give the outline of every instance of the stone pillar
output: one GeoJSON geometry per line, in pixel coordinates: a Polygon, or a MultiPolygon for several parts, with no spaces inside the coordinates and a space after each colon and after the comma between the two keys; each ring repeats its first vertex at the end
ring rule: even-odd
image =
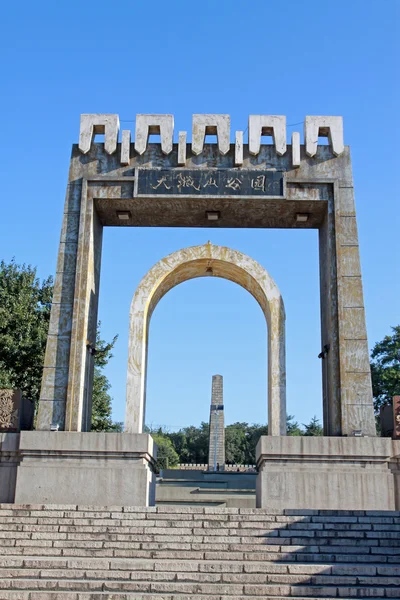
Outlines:
{"type": "Polygon", "coordinates": [[[372,391],[368,344],[366,328],[357,226],[352,179],[345,178],[335,185],[335,214],[337,299],[339,358],[341,409],[341,434],[348,437],[358,433],[364,436],[376,436],[376,431],[372,391]]]}
{"type": "Polygon", "coordinates": [[[86,192],[85,201],[81,210],[81,219],[76,271],[76,283],[69,365],[69,378],[67,395],[65,431],[90,431],[91,419],[92,385],[94,361],[93,349],[95,349],[99,293],[102,240],[103,228],[98,217],[92,198],[86,192]]]}
{"type": "Polygon", "coordinates": [[[323,223],[319,230],[320,291],[321,321],[321,351],[319,355],[321,359],[322,373],[323,413],[324,435],[329,436],[342,435],[340,385],[340,375],[339,362],[340,356],[337,309],[337,291],[336,258],[334,223],[332,211],[328,210],[323,223]]]}
{"type": "Polygon", "coordinates": [[[214,375],[212,378],[212,396],[210,410],[210,426],[209,430],[210,434],[209,443],[209,449],[208,466],[209,470],[213,470],[219,466],[219,470],[224,470],[225,462],[225,440],[224,417],[223,390],[223,377],[220,375],[214,375]]]}
{"type": "Polygon", "coordinates": [[[366,327],[356,217],[351,172],[349,167],[344,172],[346,176],[333,184],[333,195],[329,198],[325,219],[319,231],[320,261],[321,327],[321,347],[323,390],[324,436],[375,436],[376,433],[366,327]]]}
{"type": "MultiPolygon", "coordinates": [[[[82,186],[82,179],[69,182],[67,189],[58,255],[52,305],[45,357],[38,414],[36,428],[40,430],[48,430],[58,425],[60,430],[64,430],[69,368],[69,360],[75,287],[76,261],[78,249],[78,243],[82,186]]],[[[73,167],[71,162],[70,180],[74,178],[73,167]]]]}
{"type": "MultiPolygon", "coordinates": [[[[37,423],[37,430],[48,430],[58,426],[59,430],[74,431],[89,431],[91,423],[91,396],[93,373],[93,351],[95,347],[103,228],[97,214],[93,199],[88,192],[87,181],[77,180],[68,185],[60,243],[46,351],[37,423]]],[[[73,167],[71,166],[70,180],[73,176],[73,167]]]]}

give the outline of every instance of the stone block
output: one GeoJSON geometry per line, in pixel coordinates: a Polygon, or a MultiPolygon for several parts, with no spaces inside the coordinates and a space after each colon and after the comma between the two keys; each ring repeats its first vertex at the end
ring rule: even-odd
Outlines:
{"type": "Polygon", "coordinates": [[[306,116],[304,123],[304,138],[306,150],[306,154],[311,157],[315,156],[317,152],[318,142],[318,136],[328,137],[332,151],[335,156],[339,156],[344,151],[343,130],[343,121],[342,117],[336,116],[306,116]]]}
{"type": "Polygon", "coordinates": [[[187,132],[185,131],[180,131],[179,133],[178,150],[178,157],[177,162],[179,166],[184,166],[186,165],[186,161],[187,139],[187,132]]]}
{"type": "Polygon", "coordinates": [[[80,123],[79,149],[83,154],[87,154],[90,151],[93,137],[96,134],[104,134],[104,149],[108,154],[112,154],[116,151],[118,138],[119,126],[119,117],[115,114],[83,114],[82,113],[80,123]]]}
{"type": "MultiPolygon", "coordinates": [[[[145,434],[91,433],[35,431],[22,433],[20,440],[20,452],[22,460],[18,470],[15,501],[21,503],[61,503],[101,505],[116,505],[121,502],[127,505],[146,506],[155,501],[155,477],[152,471],[155,450],[152,438],[145,434]]],[[[42,402],[41,407],[54,403],[42,402]]]]}
{"type": "Polygon", "coordinates": [[[366,337],[365,312],[363,307],[349,307],[342,309],[342,324],[344,332],[344,339],[353,340],[361,339],[365,341],[366,337]]]}
{"type": "Polygon", "coordinates": [[[235,166],[242,166],[243,164],[243,131],[236,131],[235,138],[235,166]]]}
{"type": "Polygon", "coordinates": [[[351,184],[350,186],[340,186],[337,201],[337,206],[339,210],[341,216],[346,215],[351,216],[355,216],[354,188],[351,184]]]}
{"type": "Polygon", "coordinates": [[[76,268],[77,246],[77,242],[60,242],[56,270],[57,273],[67,272],[70,273],[75,273],[76,268]]]}
{"type": "Polygon", "coordinates": [[[342,277],[340,281],[340,286],[342,298],[342,302],[343,308],[358,308],[363,307],[363,293],[362,282],[361,277],[342,277]]]}
{"type": "Polygon", "coordinates": [[[300,166],[301,162],[300,145],[300,133],[298,132],[293,132],[292,135],[292,166],[296,168],[300,166]]]}
{"type": "Polygon", "coordinates": [[[342,419],[343,425],[350,435],[355,431],[361,431],[363,436],[374,436],[376,433],[375,422],[371,415],[370,403],[365,404],[357,402],[356,398],[354,404],[348,403],[342,407],[342,419]]]}
{"type": "Polygon", "coordinates": [[[170,114],[138,114],[136,117],[135,144],[135,151],[140,155],[144,154],[147,148],[149,134],[160,134],[161,148],[163,154],[167,155],[171,153],[173,146],[174,116],[170,114]]]}
{"type": "Polygon", "coordinates": [[[76,212],[70,212],[64,214],[62,226],[60,239],[60,243],[69,243],[77,244],[79,235],[80,213],[76,212]]]}
{"type": "Polygon", "coordinates": [[[66,365],[64,368],[46,367],[43,369],[42,386],[41,391],[44,399],[47,399],[60,402],[65,401],[68,382],[68,369],[66,365]]]}
{"type": "Polygon", "coordinates": [[[337,223],[337,232],[338,240],[341,245],[358,245],[358,241],[357,222],[355,216],[340,216],[337,223]]]}
{"type": "MultiPolygon", "coordinates": [[[[47,341],[46,351],[44,364],[44,368],[53,368],[62,369],[68,366],[69,362],[70,345],[70,341],[69,337],[53,336],[49,334],[47,341]]],[[[47,398],[41,392],[41,395],[44,399],[55,399],[51,396],[47,398]]]]}
{"type": "Polygon", "coordinates": [[[72,329],[72,323],[73,307],[72,303],[68,303],[60,304],[53,303],[52,305],[50,319],[48,335],[53,336],[70,336],[72,329]]]}
{"type": "Polygon", "coordinates": [[[53,303],[60,304],[73,304],[74,299],[75,283],[75,272],[67,272],[63,273],[59,272],[56,276],[53,293],[53,303]]]}
{"type": "Polygon", "coordinates": [[[82,188],[82,179],[78,179],[77,181],[70,181],[67,186],[66,196],[65,200],[64,209],[64,213],[75,212],[79,213],[80,211],[81,200],[82,188]]]}
{"type": "Polygon", "coordinates": [[[341,246],[339,254],[339,266],[340,264],[339,274],[344,277],[354,276],[361,277],[361,268],[360,263],[359,250],[358,246],[341,246]]]}
{"type": "Polygon", "coordinates": [[[348,340],[344,339],[342,345],[343,366],[346,373],[352,373],[356,372],[361,373],[370,373],[370,369],[368,348],[367,339],[359,340],[348,340]]]}
{"type": "Polygon", "coordinates": [[[122,130],[121,151],[121,156],[120,161],[122,165],[129,165],[130,163],[130,152],[131,138],[131,134],[130,130],[124,130],[123,132],[122,130]]]}
{"type": "Polygon", "coordinates": [[[208,134],[217,136],[218,149],[221,155],[226,155],[230,149],[230,116],[226,114],[194,114],[192,118],[192,151],[195,156],[200,155],[203,151],[205,136],[208,134]]]}
{"type": "Polygon", "coordinates": [[[270,135],[273,137],[276,153],[280,156],[285,155],[287,147],[286,142],[286,116],[256,115],[250,115],[249,118],[248,128],[249,132],[249,153],[255,156],[259,154],[261,145],[261,135],[270,135]]]}
{"type": "MultiPolygon", "coordinates": [[[[298,509],[304,508],[354,510],[393,509],[395,505],[393,476],[388,466],[388,462],[392,453],[391,440],[382,438],[328,437],[313,438],[279,437],[262,436],[257,446],[257,463],[259,471],[257,482],[257,505],[298,509]]],[[[313,522],[340,522],[347,523],[356,522],[363,517],[317,517],[311,517],[313,522]]]]}

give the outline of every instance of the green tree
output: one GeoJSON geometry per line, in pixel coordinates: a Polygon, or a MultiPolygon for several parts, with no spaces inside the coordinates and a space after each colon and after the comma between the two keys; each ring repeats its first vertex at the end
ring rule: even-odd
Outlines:
{"type": "Polygon", "coordinates": [[[161,469],[166,468],[172,468],[178,465],[180,461],[180,457],[176,451],[172,442],[168,435],[163,433],[161,429],[156,432],[150,432],[154,440],[157,445],[157,451],[156,472],[159,473],[161,469]]]}
{"type": "MultiPolygon", "coordinates": [[[[0,387],[13,387],[21,389],[24,396],[34,402],[36,411],[38,406],[53,291],[53,282],[51,276],[41,282],[37,276],[37,269],[29,265],[17,265],[14,259],[10,263],[0,262],[0,387]]],[[[108,392],[111,386],[102,371],[112,356],[111,351],[115,344],[117,335],[110,344],[100,339],[98,326],[95,360],[94,387],[92,401],[93,411],[92,415],[93,431],[121,431],[121,424],[113,423],[111,417],[111,398],[108,392]]]]}
{"type": "Polygon", "coordinates": [[[37,276],[37,269],[27,265],[17,265],[14,258],[10,263],[0,262],[0,387],[13,387],[21,389],[25,397],[33,401],[37,409],[40,392],[42,373],[49,321],[53,284],[51,276],[41,282],[37,276]]]}
{"type": "Polygon", "coordinates": [[[290,436],[300,436],[304,435],[304,431],[301,429],[300,425],[297,421],[293,420],[296,418],[292,415],[287,415],[287,422],[286,420],[287,428],[287,435],[290,436]]]}
{"type": "Polygon", "coordinates": [[[112,398],[108,392],[111,386],[107,378],[102,371],[102,370],[113,356],[112,351],[118,338],[117,334],[109,344],[100,338],[100,330],[101,322],[99,322],[97,327],[96,338],[96,351],[94,357],[94,372],[92,402],[92,418],[91,431],[122,431],[122,423],[114,423],[112,420],[112,398]]]}
{"type": "Polygon", "coordinates": [[[315,415],[311,420],[309,424],[304,424],[302,425],[306,428],[303,434],[305,436],[323,436],[323,428],[320,423],[318,418],[315,415]]]}
{"type": "Polygon", "coordinates": [[[400,325],[392,327],[392,335],[385,336],[383,340],[376,343],[371,353],[371,371],[375,413],[379,413],[381,406],[387,403],[391,403],[393,395],[400,395],[400,325]]]}
{"type": "Polygon", "coordinates": [[[253,424],[251,425],[245,422],[238,422],[226,427],[225,432],[225,438],[226,458],[227,462],[237,464],[255,464],[256,460],[256,446],[261,436],[268,435],[268,425],[253,424]]]}
{"type": "Polygon", "coordinates": [[[209,439],[209,423],[205,422],[201,422],[200,427],[197,428],[192,426],[188,427],[183,430],[187,438],[188,453],[190,462],[201,464],[207,463],[208,459],[209,439]]]}
{"type": "Polygon", "coordinates": [[[247,445],[246,432],[248,427],[248,423],[242,423],[239,422],[229,425],[225,429],[225,458],[227,463],[234,464],[244,464],[246,459],[247,445]]]}
{"type": "Polygon", "coordinates": [[[166,434],[169,439],[170,439],[173,446],[179,457],[179,462],[184,463],[189,463],[189,459],[190,451],[188,445],[187,437],[181,429],[180,431],[166,434]]]}

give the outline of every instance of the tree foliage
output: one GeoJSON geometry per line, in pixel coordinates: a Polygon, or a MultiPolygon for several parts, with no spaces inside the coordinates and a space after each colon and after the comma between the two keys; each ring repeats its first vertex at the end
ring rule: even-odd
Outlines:
{"type": "Polygon", "coordinates": [[[315,415],[311,420],[309,424],[303,424],[303,425],[305,429],[303,434],[301,435],[308,436],[323,436],[323,428],[320,423],[317,417],[315,415]]]}
{"type": "Polygon", "coordinates": [[[300,426],[298,422],[294,420],[296,418],[292,415],[287,415],[286,426],[287,424],[287,435],[290,436],[300,436],[304,435],[304,433],[300,426]]]}
{"type": "Polygon", "coordinates": [[[162,430],[154,431],[148,430],[151,434],[153,438],[157,445],[157,451],[156,472],[159,473],[161,469],[167,468],[171,468],[179,464],[179,456],[175,449],[173,444],[170,438],[162,433],[162,430]]]}
{"type": "Polygon", "coordinates": [[[209,433],[209,424],[202,421],[199,427],[192,426],[186,427],[175,433],[164,434],[170,439],[179,457],[179,462],[184,463],[205,464],[208,459],[209,433]]]}
{"type": "Polygon", "coordinates": [[[51,300],[53,291],[53,284],[51,276],[41,282],[37,276],[37,269],[27,265],[17,265],[14,258],[9,264],[0,261],[0,387],[12,387],[21,389],[25,397],[33,401],[37,407],[40,391],[43,365],[50,315],[51,300]]]}
{"type": "MultiPolygon", "coordinates": [[[[169,440],[178,457],[177,463],[190,464],[206,464],[208,460],[209,436],[209,425],[203,421],[199,427],[190,426],[173,433],[167,432],[161,428],[154,432],[147,428],[148,432],[152,433],[153,437],[157,436],[156,443],[166,444],[169,440]]],[[[245,422],[238,422],[225,427],[225,455],[227,464],[256,464],[256,446],[261,436],[268,435],[268,426],[259,424],[249,424],[245,422]]],[[[287,434],[294,436],[305,435],[309,436],[316,435],[323,435],[322,428],[317,418],[313,417],[308,425],[303,430],[293,416],[287,415],[287,434]]],[[[170,467],[174,464],[169,462],[170,467]]],[[[165,451],[163,448],[163,457],[165,451]]]]}
{"type": "Polygon", "coordinates": [[[381,406],[387,403],[391,403],[393,395],[400,395],[400,325],[392,327],[392,335],[385,336],[383,340],[375,344],[371,353],[371,372],[375,412],[379,413],[381,406]]]}
{"type": "MultiPolygon", "coordinates": [[[[39,398],[53,291],[53,282],[51,276],[41,282],[37,276],[37,269],[29,265],[17,265],[14,259],[10,263],[0,262],[0,387],[11,387],[21,389],[25,397],[33,401],[37,410],[39,398]]],[[[110,384],[102,371],[112,356],[111,351],[115,344],[117,335],[109,344],[101,340],[98,326],[95,360],[94,386],[92,401],[92,430],[97,431],[121,431],[121,424],[111,422],[111,398],[109,394],[110,384]]]]}
{"type": "Polygon", "coordinates": [[[111,386],[107,378],[102,371],[102,370],[113,356],[112,350],[117,340],[118,336],[114,336],[113,340],[108,343],[101,339],[100,334],[100,329],[101,323],[99,322],[97,327],[96,338],[96,351],[94,357],[94,361],[95,365],[94,370],[92,403],[92,418],[91,431],[122,431],[122,424],[112,422],[112,398],[108,392],[111,386]]]}

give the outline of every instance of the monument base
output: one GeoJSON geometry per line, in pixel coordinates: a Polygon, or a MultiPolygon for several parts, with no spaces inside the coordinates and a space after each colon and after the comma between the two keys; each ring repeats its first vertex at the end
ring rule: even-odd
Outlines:
{"type": "Polygon", "coordinates": [[[400,510],[399,483],[400,441],[393,441],[387,438],[349,437],[284,437],[262,436],[257,446],[257,466],[259,471],[256,487],[256,506],[262,508],[356,510],[400,510]]]}
{"type": "Polygon", "coordinates": [[[155,475],[152,469],[156,448],[151,436],[146,434],[108,433],[103,432],[95,433],[33,431],[21,433],[19,443],[19,462],[17,473],[14,502],[20,504],[67,504],[105,506],[117,505],[150,506],[155,504],[155,475]]]}

